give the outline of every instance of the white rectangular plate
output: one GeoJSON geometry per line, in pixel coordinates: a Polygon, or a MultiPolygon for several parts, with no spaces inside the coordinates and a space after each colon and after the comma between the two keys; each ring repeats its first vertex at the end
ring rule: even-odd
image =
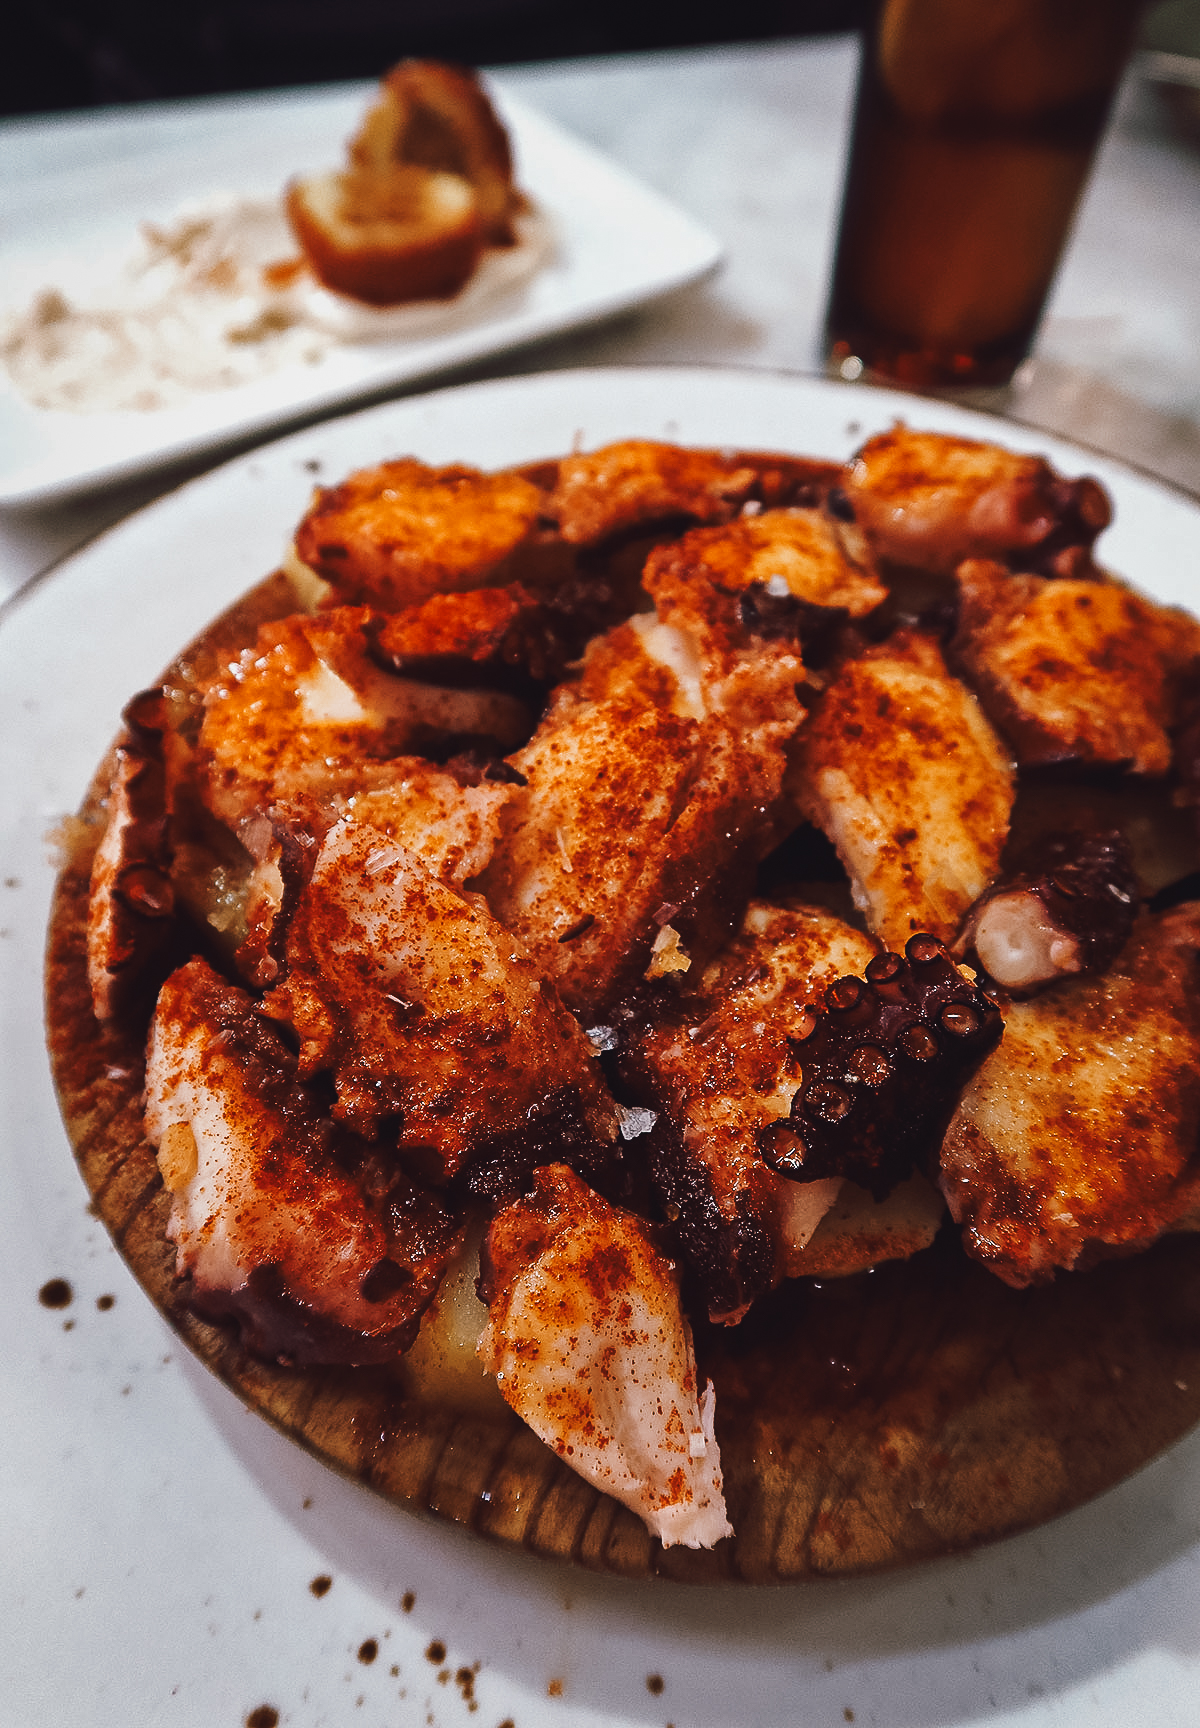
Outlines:
{"type": "MultiPolygon", "coordinates": [[[[0,376],[0,506],[34,504],[202,454],[263,432],[621,312],[698,279],[716,266],[722,250],[710,232],[614,164],[523,105],[496,93],[515,148],[519,182],[548,221],[552,255],[531,279],[431,333],[335,346],[314,364],[297,364],[249,384],[206,392],[178,405],[157,409],[76,413],[35,408],[0,376]]],[[[365,91],[192,105],[133,118],[105,116],[89,121],[34,123],[0,133],[0,271],[8,300],[14,280],[54,282],[55,269],[134,241],[140,221],[165,218],[179,202],[226,189],[271,195],[293,174],[336,163],[365,106],[365,91]]]]}

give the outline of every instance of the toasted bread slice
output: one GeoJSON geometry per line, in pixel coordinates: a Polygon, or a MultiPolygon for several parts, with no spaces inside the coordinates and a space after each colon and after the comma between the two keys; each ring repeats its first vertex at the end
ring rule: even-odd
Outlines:
{"type": "Polygon", "coordinates": [[[359,132],[349,147],[352,164],[373,173],[401,163],[456,173],[472,183],[488,241],[505,245],[513,240],[512,217],[520,202],[513,185],[513,163],[508,137],[477,77],[465,69],[430,61],[405,60],[383,79],[380,100],[370,109],[359,132]]]}
{"type": "Polygon", "coordinates": [[[476,268],[484,242],[483,226],[475,195],[469,182],[457,174],[413,166],[395,166],[384,172],[332,171],[295,181],[287,188],[286,211],[294,233],[314,273],[325,286],[378,307],[418,300],[451,298],[462,287],[476,268]]]}

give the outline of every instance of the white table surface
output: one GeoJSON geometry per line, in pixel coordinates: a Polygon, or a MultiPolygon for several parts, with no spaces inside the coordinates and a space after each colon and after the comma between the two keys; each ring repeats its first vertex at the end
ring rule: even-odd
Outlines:
{"type": "MultiPolygon", "coordinates": [[[[713,280],[609,324],[471,369],[470,376],[606,363],[702,362],[809,371],[820,365],[820,333],[857,51],[849,39],[657,53],[504,70],[500,83],[601,149],[713,229],[727,247],[728,263],[713,280]]],[[[987,399],[1017,417],[1096,445],[1200,494],[1200,154],[1174,139],[1152,97],[1133,75],[1126,87],[1056,286],[1032,363],[1014,390],[987,399]]],[[[303,134],[344,138],[362,109],[363,87],[337,88],[0,123],[0,228],[51,189],[81,156],[142,177],[148,189],[177,172],[193,140],[225,131],[233,175],[240,152],[303,134]]],[[[47,509],[0,513],[0,600],[101,527],[170,487],[178,475],[164,475],[47,509]]]]}
{"type": "MultiPolygon", "coordinates": [[[[858,1614],[848,1635],[837,1585],[771,1592],[657,1592],[499,1556],[460,1532],[413,1518],[400,1553],[381,1539],[371,1498],[337,1496],[338,1520],[325,1511],[323,1468],[236,1408],[205,1372],[167,1345],[152,1376],[126,1371],[157,1325],[94,1225],[71,1316],[110,1369],[112,1395],[94,1419],[136,1447],[166,1401],[211,1437],[212,1470],[184,1486],[197,1525],[219,1531],[229,1522],[221,1488],[251,1475],[277,1514],[271,1551],[229,1555],[230,1586],[195,1606],[195,1639],[164,1655],[154,1648],[155,1595],[182,1612],[191,1582],[175,1571],[167,1533],[181,1489],[165,1463],[145,1480],[147,1508],[163,1510],[163,1540],[125,1566],[119,1528],[112,1531],[115,1571],[105,1596],[39,1570],[38,1520],[104,1509],[104,1474],[86,1446],[64,1459],[60,1494],[0,1535],[0,1722],[21,1728],[68,1720],[84,1727],[238,1728],[259,1696],[286,1701],[280,1728],[412,1725],[636,1724],[651,1728],[793,1720],[799,1728],[934,1728],[978,1722],[1189,1728],[1199,1719],[1200,1441],[1124,1486],[1118,1520],[1092,1506],[991,1556],[933,1566],[906,1595],[903,1625],[889,1580],[855,1586],[858,1614]],[[725,1694],[684,1702],[687,1656],[720,1636],[761,1677],[743,1718],[725,1694]],[[627,1624],[630,1596],[644,1607],[644,1659],[617,1677],[586,1666],[601,1645],[581,1631],[627,1624]],[[226,1710],[202,1722],[187,1700],[214,1694],[213,1663],[225,1663],[226,1710]],[[323,1602],[306,1588],[314,1548],[336,1584],[323,1602]],[[473,1702],[455,1662],[487,1652],[473,1702]],[[276,1580],[283,1567],[296,1577],[283,1635],[276,1580]],[[304,1674],[283,1663],[300,1627],[310,1652],[304,1674]],[[455,1555],[468,1560],[475,1587],[468,1604],[456,1583],[455,1555]],[[157,1700],[134,1724],[126,1710],[132,1695],[157,1700]],[[358,1649],[368,1637],[384,1641],[369,1670],[358,1649]],[[449,1673],[429,1657],[435,1640],[445,1642],[449,1673]],[[97,1297],[118,1290],[113,1313],[96,1312],[97,1297]],[[671,1681],[661,1698],[649,1684],[658,1669],[671,1681]],[[129,1601],[145,1602],[144,1621],[129,1620],[129,1601]],[[81,1661],[96,1680],[81,1688],[81,1661]]],[[[851,45],[841,41],[665,54],[504,72],[504,84],[610,154],[715,229],[729,251],[720,276],[642,313],[472,372],[473,376],[584,364],[697,361],[804,370],[815,368],[854,61],[851,45]]],[[[1009,411],[1141,463],[1200,495],[1200,159],[1169,139],[1145,93],[1128,88],[1082,214],[1029,377],[1013,392],[1009,411]]],[[[109,151],[149,178],[215,123],[246,126],[247,104],[238,101],[168,107],[145,113],[0,125],[0,215],[68,167],[74,153],[109,151]]],[[[161,476],[91,499],[0,519],[0,599],[105,525],[166,490],[178,476],[161,476]]],[[[328,124],[360,109],[361,90],[283,96],[257,106],[255,125],[328,124]]],[[[0,1416],[0,1462],[22,1442],[29,1390],[14,1386],[0,1416]]],[[[39,1308],[26,1322],[51,1360],[64,1317],[39,1308]]],[[[68,1168],[56,1187],[74,1238],[80,1194],[68,1168]]]]}

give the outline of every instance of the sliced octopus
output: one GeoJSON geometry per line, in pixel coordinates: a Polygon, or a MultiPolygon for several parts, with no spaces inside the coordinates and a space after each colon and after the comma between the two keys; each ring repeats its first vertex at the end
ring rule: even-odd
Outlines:
{"type": "MultiPolygon", "coordinates": [[[[233,649],[201,653],[127,711],[93,875],[89,961],[98,1018],[120,1017],[164,975],[147,1058],[146,1125],[170,1198],[181,1302],[238,1325],[248,1349],[285,1362],[392,1363],[420,1337],[411,1385],[460,1315],[459,1368],[483,1312],[470,1293],[481,1232],[487,1317],[478,1357],[510,1404],[572,1468],[634,1509],[663,1542],[710,1546],[728,1534],[711,1389],[700,1389],[683,1296],[711,1321],[734,1323],[782,1278],[847,1274],[927,1247],[950,1209],[970,1253],[1019,1286],[1200,1219],[1194,1125],[1200,1105],[1200,911],[1141,912],[1185,893],[1196,854],[1179,800],[1198,805],[1200,626],[1102,577],[1092,560],[1109,504],[1094,480],[1065,480],[1040,459],[900,427],[869,442],[850,465],[633,440],[496,475],[398,458],[318,493],[299,529],[290,569],[313,611],[285,615],[282,577],[233,649]]],[[[478,1367],[458,1377],[481,1398],[478,1367]]]]}
{"type": "Polygon", "coordinates": [[[779,455],[694,449],[634,438],[561,459],[547,507],[566,542],[584,548],[655,524],[690,525],[728,522],[747,507],[816,503],[840,475],[836,464],[779,455]]]}
{"type": "Polygon", "coordinates": [[[173,1200],[169,1231],[192,1306],[214,1318],[237,1318],[246,1342],[260,1354],[296,1361],[380,1362],[393,1359],[414,1339],[421,1312],[433,1296],[462,1227],[434,1197],[416,1191],[399,1169],[379,1170],[373,1186],[353,1172],[363,1149],[335,1131],[317,1095],[303,1085],[285,1042],[248,993],[225,983],[203,960],[194,959],[173,974],[161,990],[151,1029],[146,1072],[146,1130],[173,1200]]]}
{"type": "Polygon", "coordinates": [[[376,829],[343,820],[328,834],[288,929],[286,978],[266,998],[269,1013],[292,1028],[298,1040],[301,1077],[329,1072],[336,1088],[335,1118],[372,1137],[394,1118],[400,1154],[425,1182],[444,1187],[482,1150],[524,1129],[533,1111],[548,1109],[583,1142],[604,1146],[616,1139],[616,1119],[585,1035],[518,943],[477,898],[467,898],[433,876],[417,855],[376,829]]]}
{"type": "Polygon", "coordinates": [[[965,914],[996,876],[1007,836],[1015,782],[1007,752],[970,691],[949,671],[935,638],[904,629],[841,667],[799,738],[789,788],[800,810],[834,842],[871,930],[885,946],[900,952],[912,934],[926,931],[950,943],[965,914]]]}
{"type": "Polygon", "coordinates": [[[961,954],[972,953],[993,981],[1007,991],[1021,994],[1070,974],[1105,971],[1119,953],[1132,930],[1140,899],[1131,846],[1118,830],[1095,832],[1063,831],[1044,834],[1018,859],[1016,869],[991,887],[971,909],[955,949],[961,954]]]}
{"type": "Polygon", "coordinates": [[[690,1328],[683,1314],[675,1268],[654,1244],[645,1220],[607,1204],[560,1165],[537,1171],[533,1189],[496,1215],[488,1234],[483,1285],[490,1312],[479,1350],[511,1408],[581,1476],[634,1509],[665,1546],[710,1547],[732,1532],[726,1516],[720,1458],[714,1431],[715,1400],[711,1384],[699,1390],[690,1328]]]}
{"type": "Polygon", "coordinates": [[[254,647],[247,650],[203,690],[204,712],[197,745],[197,772],[207,806],[232,828],[273,809],[293,812],[295,821],[320,827],[332,796],[388,785],[393,775],[392,759],[405,754],[452,753],[454,746],[483,740],[497,756],[527,735],[532,718],[524,703],[502,691],[459,689],[402,677],[380,665],[373,646],[373,615],[363,608],[340,608],[312,617],[296,616],[263,628],[254,647]]]}
{"type": "Polygon", "coordinates": [[[543,490],[514,471],[489,474],[459,464],[436,469],[412,458],[400,458],[356,473],[334,488],[319,488],[294,537],[297,561],[328,584],[340,603],[371,604],[392,612],[435,594],[502,584],[519,576],[521,559],[536,550],[544,502],[543,490]]]}
{"type": "Polygon", "coordinates": [[[1158,606],[1119,584],[1080,580],[1051,580],[1028,574],[1011,575],[994,561],[970,560],[958,569],[959,616],[951,651],[994,724],[1004,733],[1022,766],[1068,761],[1123,766],[1145,775],[1164,775],[1171,765],[1170,730],[1177,718],[1180,683],[1200,662],[1200,625],[1181,609],[1158,606]]]}
{"type": "Polygon", "coordinates": [[[154,695],[130,705],[129,715],[142,714],[143,724],[134,723],[116,748],[109,789],[106,825],[92,865],[87,936],[88,979],[97,1018],[105,1021],[129,1006],[156,980],[154,974],[170,947],[175,902],[161,723],[147,726],[145,720],[159,720],[154,695]]]}
{"type": "Polygon", "coordinates": [[[1105,490],[1093,479],[1065,480],[1044,459],[978,441],[899,426],[868,441],[848,465],[842,489],[848,509],[877,555],[891,562],[949,576],[964,558],[991,558],[1011,567],[1057,577],[1091,573],[1093,543],[1112,517],[1105,490]]]}
{"type": "Polygon", "coordinates": [[[1004,1038],[966,1091],[941,1147],[941,1183],[968,1250],[1011,1285],[1028,1285],[1103,1253],[1143,1247],[1195,1208],[1200,1189],[1195,1130],[1200,1111],[1200,909],[1193,903],[1144,920],[1106,975],[1065,980],[1039,996],[1006,1007],[1004,1038]]]}
{"type": "Polygon", "coordinates": [[[572,1007],[586,1016],[601,1012],[646,971],[691,965],[686,943],[719,917],[770,841],[770,822],[781,801],[786,746],[804,715],[795,691],[805,672],[796,642],[763,640],[744,626],[734,596],[719,592],[701,571],[687,590],[652,557],[646,580],[659,606],[596,641],[577,684],[560,689],[529,744],[507,759],[523,782],[507,804],[493,861],[479,883],[497,917],[517,934],[572,1007]]]}

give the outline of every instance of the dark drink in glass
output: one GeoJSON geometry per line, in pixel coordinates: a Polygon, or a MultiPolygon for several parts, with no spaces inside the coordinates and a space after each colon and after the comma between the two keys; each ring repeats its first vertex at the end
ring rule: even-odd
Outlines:
{"type": "Polygon", "coordinates": [[[827,323],[830,366],[848,378],[867,371],[916,387],[1006,383],[1028,351],[1142,11],[1140,0],[882,0],[864,50],[827,323]]]}

